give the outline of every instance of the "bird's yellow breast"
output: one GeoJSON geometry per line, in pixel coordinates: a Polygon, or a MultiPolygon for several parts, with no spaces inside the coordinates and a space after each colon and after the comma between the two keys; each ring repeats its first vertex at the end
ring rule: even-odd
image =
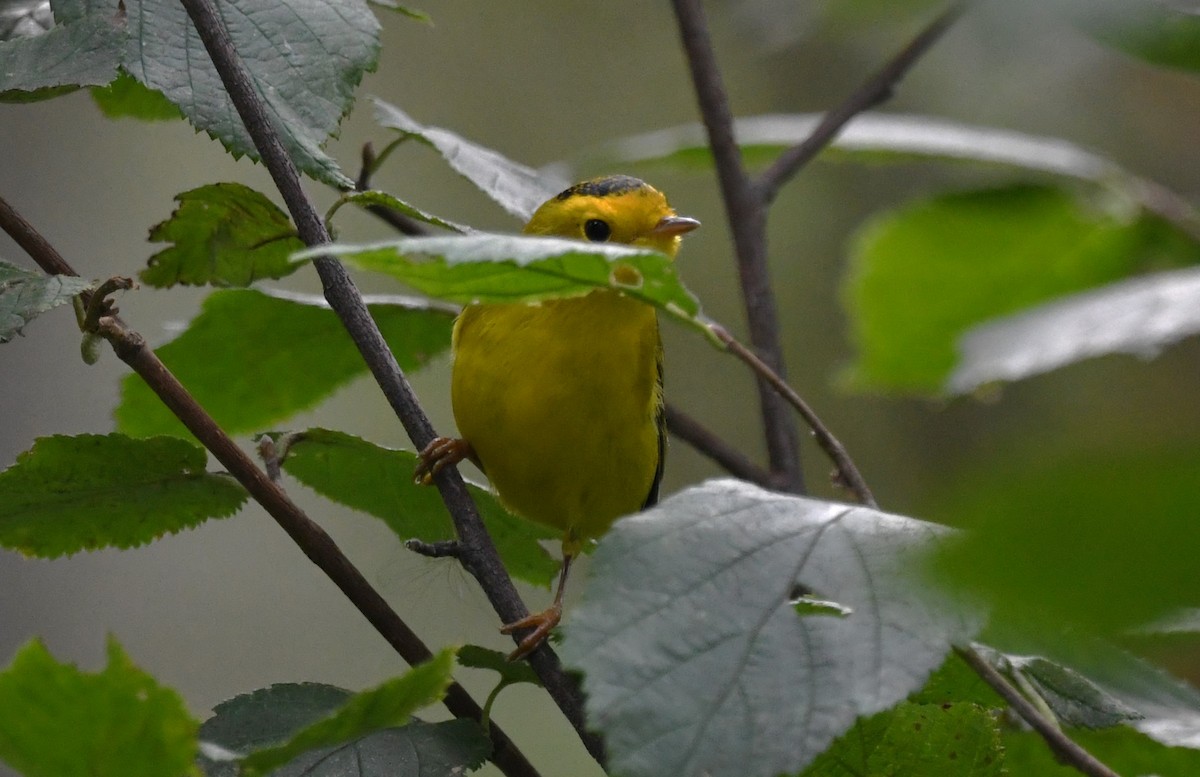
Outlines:
{"type": "Polygon", "coordinates": [[[537,305],[511,304],[472,305],[463,310],[454,329],[453,411],[462,437],[470,443],[500,499],[512,510],[530,519],[565,531],[571,540],[601,536],[616,518],[642,508],[654,483],[661,455],[657,417],[661,401],[660,370],[661,349],[656,315],[653,308],[605,289],[583,297],[550,301],[537,305]]]}

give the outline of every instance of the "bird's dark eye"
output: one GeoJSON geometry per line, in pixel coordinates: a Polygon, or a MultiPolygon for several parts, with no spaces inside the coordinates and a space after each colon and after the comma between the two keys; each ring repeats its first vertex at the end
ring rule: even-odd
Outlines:
{"type": "Polygon", "coordinates": [[[589,219],[584,226],[584,233],[588,240],[595,242],[604,242],[608,240],[611,234],[611,229],[608,223],[599,219],[589,219]]]}

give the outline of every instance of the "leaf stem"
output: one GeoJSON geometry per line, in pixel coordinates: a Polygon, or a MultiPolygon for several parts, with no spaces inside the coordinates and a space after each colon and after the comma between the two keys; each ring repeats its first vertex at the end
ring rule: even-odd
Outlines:
{"type": "MultiPolygon", "coordinates": [[[[361,154],[362,163],[359,175],[356,180],[354,191],[359,192],[369,191],[371,178],[394,149],[411,136],[403,135],[388,144],[377,157],[370,142],[364,143],[361,154]]],[[[428,235],[428,231],[424,225],[407,215],[396,211],[383,205],[367,205],[367,210],[403,234],[410,236],[428,235]]],[[[327,225],[333,213],[326,215],[327,225]]]]}
{"type": "MultiPolygon", "coordinates": [[[[301,239],[310,247],[327,244],[330,238],[318,213],[302,188],[297,169],[284,148],[263,101],[235,49],[214,0],[181,0],[216,68],[233,103],[296,224],[301,239]]],[[[332,257],[318,257],[314,261],[327,300],[346,328],[413,443],[421,450],[436,434],[345,268],[332,257]]],[[[514,622],[529,614],[503,565],[460,475],[454,468],[446,468],[434,479],[451,515],[462,545],[463,565],[476,578],[503,622],[514,622]]],[[[581,693],[577,682],[563,671],[557,655],[545,644],[529,656],[530,663],[593,757],[603,765],[605,755],[602,740],[586,728],[581,693]]],[[[512,635],[518,643],[525,633],[512,635]]]]}
{"type": "Polygon", "coordinates": [[[953,24],[964,12],[968,0],[955,0],[925,27],[878,71],[863,83],[838,105],[824,114],[808,137],[779,156],[761,175],[754,185],[763,203],[772,203],[780,189],[832,141],[846,124],[857,115],[889,99],[893,94],[896,86],[912,67],[953,24]]]}
{"type": "Polygon", "coordinates": [[[1120,777],[1117,773],[1101,762],[1070,738],[1054,723],[1043,716],[1039,710],[1014,687],[973,647],[969,646],[954,646],[954,651],[1009,704],[1011,708],[1039,734],[1059,759],[1089,777],[1120,777]]]}
{"type": "MultiPolygon", "coordinates": [[[[415,665],[431,658],[432,652],[387,603],[321,527],[310,519],[264,471],[223,431],[149,348],[141,335],[128,327],[110,311],[96,320],[94,333],[107,339],[120,359],[133,368],[176,416],[287,533],[310,560],[320,568],[407,663],[415,665]]],[[[0,196],[0,226],[45,272],[78,277],[77,273],[41,234],[0,196]]],[[[507,777],[538,777],[538,772],[502,729],[493,725],[489,731],[494,750],[492,760],[507,777]]],[[[460,684],[451,683],[442,702],[457,717],[480,721],[483,711],[460,684]]]]}
{"type": "Polygon", "coordinates": [[[735,338],[720,324],[710,321],[706,324],[713,337],[723,344],[725,348],[746,364],[790,405],[797,411],[809,426],[818,444],[836,466],[836,483],[850,489],[862,504],[878,509],[878,504],[857,467],[842,444],[808,404],[790,385],[763,360],[735,338]]]}
{"type": "MultiPolygon", "coordinates": [[[[44,272],[53,275],[65,275],[78,277],[78,274],[53,246],[19,213],[4,199],[0,196],[0,228],[39,265],[44,272]]],[[[80,318],[81,326],[89,303],[90,298],[83,300],[83,312],[80,318]]]]}

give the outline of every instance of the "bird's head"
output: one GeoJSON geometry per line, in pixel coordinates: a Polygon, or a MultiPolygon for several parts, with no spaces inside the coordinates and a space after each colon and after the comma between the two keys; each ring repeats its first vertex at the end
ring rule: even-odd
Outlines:
{"type": "Polygon", "coordinates": [[[649,247],[674,258],[682,235],[700,226],[700,221],[677,215],[662,193],[639,179],[627,176],[615,175],[591,179],[572,186],[541,205],[533,215],[524,230],[525,234],[558,236],[597,242],[612,242],[649,247]]]}

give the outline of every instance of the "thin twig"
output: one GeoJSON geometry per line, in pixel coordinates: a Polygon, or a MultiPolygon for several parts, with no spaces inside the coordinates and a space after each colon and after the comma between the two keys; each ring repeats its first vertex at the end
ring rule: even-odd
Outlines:
{"type": "MultiPolygon", "coordinates": [[[[733,238],[740,283],[752,344],[775,373],[785,374],[776,308],[767,263],[766,238],[766,210],[743,165],[733,129],[733,117],[712,46],[701,0],[672,0],[683,44],[716,167],[728,222],[733,238]]],[[[771,473],[783,481],[787,490],[804,493],[797,429],[785,404],[766,382],[760,379],[757,384],[771,473]]]]}
{"type": "Polygon", "coordinates": [[[857,467],[842,444],[808,404],[787,382],[746,346],[739,342],[722,326],[710,321],[707,326],[714,336],[732,353],[749,366],[798,412],[809,426],[818,444],[837,467],[837,483],[847,488],[854,493],[861,503],[874,508],[879,506],[857,467]]]}
{"type": "MultiPolygon", "coordinates": [[[[366,206],[368,211],[403,234],[410,236],[421,236],[429,233],[424,225],[408,216],[385,206],[376,204],[366,206]]],[[[355,183],[355,190],[361,192],[370,190],[370,178],[376,163],[376,159],[373,145],[369,141],[363,145],[361,154],[362,162],[360,173],[355,183]]]]}
{"type": "MultiPolygon", "coordinates": [[[[198,32],[250,136],[296,224],[299,236],[310,247],[330,242],[322,219],[302,188],[298,172],[270,120],[265,105],[235,49],[213,0],[181,0],[198,32]]],[[[421,450],[435,436],[434,430],[344,267],[332,257],[320,257],[314,260],[327,300],[347,330],[413,443],[421,450]]],[[[477,580],[503,622],[514,622],[529,614],[500,559],[460,475],[454,468],[446,468],[434,478],[460,538],[464,566],[477,580]]],[[[603,765],[605,757],[602,739],[586,728],[581,691],[576,681],[566,674],[552,648],[544,644],[530,655],[528,660],[549,694],[574,728],[590,754],[603,765]]],[[[528,632],[512,635],[518,643],[528,632]]]]}
{"type": "Polygon", "coordinates": [[[954,651],[983,679],[1042,737],[1058,758],[1089,777],[1120,777],[1117,773],[1101,762],[1068,736],[1053,722],[1048,719],[971,646],[955,646],[954,651]]]}
{"type": "Polygon", "coordinates": [[[896,86],[909,70],[957,19],[965,9],[966,0],[955,0],[950,6],[925,27],[902,49],[880,69],[837,106],[826,113],[807,138],[782,154],[762,174],[754,186],[762,203],[769,204],[774,200],[782,186],[827,146],[853,117],[889,99],[892,95],[896,86]]]}
{"type": "Polygon", "coordinates": [[[778,489],[782,487],[771,474],[750,460],[747,456],[703,425],[694,418],[668,403],[665,408],[665,419],[667,428],[670,433],[688,443],[696,450],[711,459],[731,474],[769,489],[778,489]]]}
{"type": "MultiPolygon", "coordinates": [[[[99,335],[108,340],[119,358],[135,370],[176,416],[287,533],[311,561],[327,575],[406,662],[413,665],[432,658],[431,651],[386,602],[323,529],[310,519],[290,498],[211,418],[146,344],[144,338],[114,315],[110,312],[89,323],[99,335]]],[[[32,259],[47,273],[77,276],[75,271],[26,219],[0,217],[0,227],[28,252],[32,259]]],[[[493,760],[508,777],[537,777],[538,772],[503,731],[494,725],[489,729],[494,749],[493,760]]],[[[444,704],[457,717],[483,721],[483,711],[461,686],[453,682],[444,696],[444,704]]],[[[0,213],[18,214],[0,197],[0,213]]]]}
{"type": "MultiPolygon", "coordinates": [[[[54,247],[21,215],[6,201],[0,196],[0,228],[39,265],[44,272],[53,275],[79,276],[76,272],[54,247]]],[[[89,304],[85,300],[85,307],[89,304]]]]}

